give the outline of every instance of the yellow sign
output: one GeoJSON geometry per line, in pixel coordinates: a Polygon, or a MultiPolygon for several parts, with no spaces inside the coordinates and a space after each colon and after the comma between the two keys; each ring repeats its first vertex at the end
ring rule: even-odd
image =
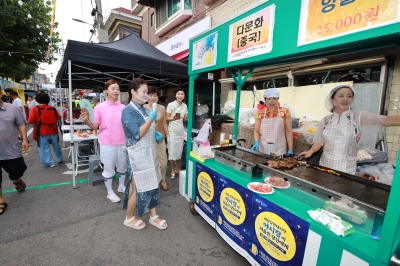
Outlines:
{"type": "Polygon", "coordinates": [[[243,199],[239,193],[235,190],[232,188],[226,188],[221,192],[220,199],[220,207],[222,210],[222,212],[225,217],[231,224],[235,225],[239,225],[243,223],[246,217],[246,210],[245,205],[243,199]]]}
{"type": "Polygon", "coordinates": [[[214,196],[214,188],[212,180],[208,173],[204,172],[200,172],[197,179],[197,185],[201,198],[206,202],[211,202],[214,196]]]}
{"type": "Polygon", "coordinates": [[[272,38],[274,21],[275,11],[275,4],[268,7],[241,20],[231,25],[230,24],[228,55],[228,61],[232,61],[250,57],[270,52],[272,49],[272,38]]]}
{"type": "Polygon", "coordinates": [[[399,20],[399,0],[302,0],[302,4],[299,29],[298,45],[303,45],[349,34],[382,26],[398,22],[399,20]]]}
{"type": "MultiPolygon", "coordinates": [[[[269,255],[276,259],[280,261],[287,261],[291,260],[294,256],[296,252],[296,242],[293,234],[290,228],[287,224],[282,218],[275,214],[271,212],[261,212],[257,217],[255,223],[255,229],[257,237],[261,245],[269,255]]],[[[253,253],[257,251],[252,249],[253,253]]]]}

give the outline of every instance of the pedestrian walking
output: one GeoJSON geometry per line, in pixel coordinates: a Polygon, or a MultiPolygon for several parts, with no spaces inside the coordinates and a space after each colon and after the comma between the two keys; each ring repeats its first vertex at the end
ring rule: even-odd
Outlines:
{"type": "MultiPolygon", "coordinates": [[[[6,103],[0,100],[0,175],[0,215],[4,214],[8,205],[5,201],[2,194],[2,168],[9,174],[9,177],[12,181],[17,191],[21,193],[21,192],[25,191],[26,185],[21,179],[27,167],[22,156],[22,151],[28,150],[29,146],[27,136],[26,125],[26,121],[17,107],[11,104],[6,103]],[[20,144],[18,140],[18,136],[17,132],[19,132],[22,137],[22,143],[20,144]]],[[[2,93],[0,89],[0,98],[2,97],[2,93]]]]}
{"type": "Polygon", "coordinates": [[[33,124],[34,131],[33,132],[33,139],[36,140],[39,148],[40,161],[43,166],[48,167],[53,167],[55,166],[53,158],[51,152],[50,148],[50,144],[52,144],[54,153],[56,157],[58,163],[63,163],[63,157],[61,149],[59,142],[58,129],[58,125],[57,123],[61,118],[57,111],[54,107],[49,105],[50,97],[46,93],[42,92],[36,95],[36,100],[39,105],[32,108],[28,121],[29,123],[33,124]]]}
{"type": "Polygon", "coordinates": [[[156,141],[160,141],[162,137],[160,134],[156,134],[156,126],[154,122],[157,117],[157,110],[148,110],[143,105],[148,101],[148,86],[146,81],[140,78],[133,79],[128,87],[128,91],[130,102],[124,109],[122,113],[122,121],[123,127],[126,137],[126,143],[128,154],[127,160],[128,170],[128,181],[123,204],[123,209],[126,209],[126,218],[123,224],[134,229],[143,229],[146,225],[142,220],[136,217],[150,212],[150,216],[149,223],[159,229],[167,229],[167,223],[156,214],[156,209],[160,204],[160,191],[159,184],[161,180],[161,175],[160,166],[157,158],[156,141]]]}
{"type": "Polygon", "coordinates": [[[10,97],[12,100],[12,104],[17,106],[22,114],[25,120],[26,120],[26,114],[24,109],[24,105],[22,101],[19,97],[17,92],[15,91],[11,91],[10,93],[10,97]]]}
{"type": "Polygon", "coordinates": [[[183,102],[185,95],[183,88],[178,88],[175,92],[175,96],[176,100],[168,104],[166,112],[167,112],[166,120],[169,121],[168,130],[170,134],[169,158],[171,166],[171,179],[175,179],[175,174],[179,174],[180,170],[180,162],[182,154],[184,141],[184,129],[183,120],[188,118],[188,112],[187,105],[183,102]]]}
{"type": "Polygon", "coordinates": [[[127,169],[126,160],[125,135],[122,127],[121,118],[122,111],[125,106],[118,101],[120,90],[119,84],[115,79],[111,79],[106,82],[104,89],[107,95],[107,97],[105,101],[94,108],[94,121],[90,121],[90,116],[86,109],[81,113],[81,118],[92,130],[100,130],[99,138],[98,140],[100,144],[100,159],[104,166],[102,174],[107,191],[107,198],[113,202],[118,202],[122,200],[114,193],[112,186],[112,179],[114,176],[116,167],[119,178],[118,192],[123,193],[125,192],[125,178],[127,169]]]}

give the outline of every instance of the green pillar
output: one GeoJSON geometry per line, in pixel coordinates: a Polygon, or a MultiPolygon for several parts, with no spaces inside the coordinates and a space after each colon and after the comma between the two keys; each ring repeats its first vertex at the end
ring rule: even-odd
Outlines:
{"type": "Polygon", "coordinates": [[[235,117],[234,124],[233,135],[236,136],[236,140],[238,137],[238,129],[239,115],[240,103],[241,89],[243,85],[248,78],[251,74],[255,68],[251,68],[248,72],[244,78],[242,78],[242,70],[238,68],[238,77],[236,77],[232,69],[228,67],[228,70],[231,75],[237,86],[236,98],[235,109],[235,117]]]}

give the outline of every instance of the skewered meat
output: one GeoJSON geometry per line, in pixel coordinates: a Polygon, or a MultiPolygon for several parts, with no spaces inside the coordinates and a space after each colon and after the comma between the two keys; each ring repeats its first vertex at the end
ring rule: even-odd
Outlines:
{"type": "Polygon", "coordinates": [[[280,161],[274,160],[268,160],[267,163],[268,163],[268,167],[276,169],[279,169],[280,167],[280,161]]]}
{"type": "Polygon", "coordinates": [[[290,158],[284,158],[280,160],[269,160],[267,161],[268,167],[276,169],[283,168],[291,169],[292,168],[296,166],[298,161],[296,159],[290,158]]]}

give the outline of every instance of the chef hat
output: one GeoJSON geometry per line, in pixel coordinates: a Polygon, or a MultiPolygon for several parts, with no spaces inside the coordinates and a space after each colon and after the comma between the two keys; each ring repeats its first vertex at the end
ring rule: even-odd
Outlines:
{"type": "Polygon", "coordinates": [[[326,97],[325,104],[326,109],[330,112],[333,112],[334,108],[334,106],[332,102],[331,103],[331,98],[337,90],[344,88],[348,88],[352,90],[353,91],[353,95],[354,97],[356,93],[353,87],[353,86],[347,84],[344,84],[334,87],[326,97]]]}
{"type": "Polygon", "coordinates": [[[279,92],[276,88],[270,88],[265,90],[263,95],[265,99],[266,98],[270,98],[272,97],[279,98],[280,93],[279,92]]]}

